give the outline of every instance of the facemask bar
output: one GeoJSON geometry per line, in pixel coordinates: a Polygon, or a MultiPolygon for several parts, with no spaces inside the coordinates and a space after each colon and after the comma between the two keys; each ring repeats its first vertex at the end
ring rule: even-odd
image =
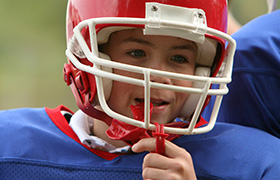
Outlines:
{"type": "Polygon", "coordinates": [[[268,9],[267,13],[270,13],[276,10],[277,8],[277,0],[267,0],[267,7],[268,9]]]}
{"type": "MultiPolygon", "coordinates": [[[[95,26],[98,24],[117,24],[146,25],[151,24],[151,19],[129,18],[96,18],[83,21],[74,28],[74,35],[66,51],[66,54],[70,61],[79,69],[92,74],[95,75],[96,81],[98,99],[101,106],[105,113],[114,118],[129,124],[151,130],[155,130],[155,126],[149,122],[150,117],[149,113],[150,107],[150,88],[166,89],[178,92],[191,93],[195,93],[201,95],[195,111],[191,120],[190,125],[186,128],[178,128],[164,127],[165,132],[177,134],[195,134],[204,133],[210,131],[214,126],[222,98],[228,91],[226,84],[231,81],[231,77],[233,58],[235,47],[235,41],[228,35],[212,28],[204,27],[205,33],[220,37],[228,42],[227,52],[226,52],[228,60],[224,70],[224,77],[204,77],[168,72],[119,63],[100,58],[98,56],[98,50],[95,26]],[[145,118],[144,122],[138,121],[128,117],[126,117],[111,110],[106,103],[104,92],[104,88],[102,84],[102,78],[106,78],[145,87],[145,118]],[[216,100],[210,120],[209,124],[203,127],[198,128],[194,128],[207,95],[217,95],[216,100]],[[205,83],[203,88],[182,87],[171,85],[162,84],[150,81],[150,75],[169,77],[175,79],[180,79],[192,81],[196,81],[205,83]],[[144,80],[137,79],[107,72],[102,70],[102,66],[139,73],[144,75],[144,80]],[[93,63],[93,67],[82,64],[75,56],[72,51],[71,46],[76,40],[89,61],[93,63]],[[82,29],[88,25],[91,39],[91,51],[89,48],[81,33],[82,29]],[[211,84],[220,84],[220,89],[209,89],[211,84]]],[[[198,27],[197,24],[187,23],[180,23],[167,20],[160,20],[158,23],[159,27],[157,28],[166,27],[173,29],[178,29],[188,31],[199,32],[197,36],[204,36],[201,31],[197,31],[198,27]]]]}

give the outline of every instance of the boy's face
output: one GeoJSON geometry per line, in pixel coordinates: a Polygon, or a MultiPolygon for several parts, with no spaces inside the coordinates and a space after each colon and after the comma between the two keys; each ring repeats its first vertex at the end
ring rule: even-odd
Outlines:
{"type": "MultiPolygon", "coordinates": [[[[102,51],[109,56],[114,61],[149,68],[185,74],[194,74],[197,49],[195,43],[181,38],[164,36],[145,36],[140,28],[128,30],[118,31],[112,34],[107,44],[102,47],[102,51]]],[[[150,93],[151,101],[153,105],[153,112],[151,118],[151,123],[158,122],[161,124],[165,124],[175,119],[180,113],[185,102],[189,95],[185,93],[181,93],[163,89],[151,89],[150,93]]],[[[139,86],[116,81],[114,80],[111,95],[108,101],[108,104],[111,109],[125,116],[133,117],[130,109],[130,105],[135,105],[144,101],[144,88],[139,86]]],[[[151,76],[150,79],[153,82],[164,83],[162,84],[190,87],[192,82],[164,77],[155,76],[151,76]]],[[[136,78],[143,79],[143,75],[131,72],[114,69],[114,73],[136,78]]]]}

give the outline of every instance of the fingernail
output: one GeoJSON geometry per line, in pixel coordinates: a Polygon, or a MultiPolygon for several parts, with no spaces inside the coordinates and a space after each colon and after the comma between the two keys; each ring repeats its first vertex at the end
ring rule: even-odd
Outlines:
{"type": "Polygon", "coordinates": [[[136,151],[137,149],[137,144],[134,144],[132,147],[132,151],[136,151]]]}

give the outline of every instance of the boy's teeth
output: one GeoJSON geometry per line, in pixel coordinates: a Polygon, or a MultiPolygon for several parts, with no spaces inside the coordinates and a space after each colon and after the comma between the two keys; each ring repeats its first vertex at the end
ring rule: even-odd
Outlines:
{"type": "Polygon", "coordinates": [[[162,104],[160,103],[156,103],[152,102],[153,106],[158,106],[162,104]]]}
{"type": "MultiPolygon", "coordinates": [[[[158,106],[166,104],[169,104],[167,102],[161,101],[155,101],[151,100],[150,102],[154,105],[152,106],[158,106]]],[[[136,98],[136,100],[139,104],[140,103],[144,102],[144,99],[140,99],[136,98]]]]}
{"type": "Polygon", "coordinates": [[[164,101],[152,101],[150,102],[154,105],[152,106],[158,106],[166,104],[164,101]]]}

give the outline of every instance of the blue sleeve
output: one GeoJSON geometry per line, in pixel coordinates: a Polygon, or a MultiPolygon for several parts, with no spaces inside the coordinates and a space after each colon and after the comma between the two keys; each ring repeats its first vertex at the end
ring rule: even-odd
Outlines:
{"type": "MultiPolygon", "coordinates": [[[[233,36],[237,43],[237,47],[234,62],[232,82],[229,85],[229,94],[224,97],[218,118],[218,121],[238,124],[257,128],[265,131],[280,138],[280,113],[279,109],[280,105],[280,23],[279,19],[280,15],[280,10],[261,16],[244,25],[240,30],[236,32],[233,36]]],[[[209,116],[208,108],[204,113],[205,117],[209,116]]]]}

